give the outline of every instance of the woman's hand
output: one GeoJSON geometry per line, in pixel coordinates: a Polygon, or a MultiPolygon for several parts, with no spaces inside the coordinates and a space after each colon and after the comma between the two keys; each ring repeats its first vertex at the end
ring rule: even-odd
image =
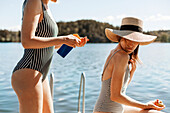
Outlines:
{"type": "Polygon", "coordinates": [[[133,58],[129,60],[131,64],[131,66],[130,75],[134,74],[134,73],[136,69],[136,60],[133,58]]]}
{"type": "MultiPolygon", "coordinates": [[[[75,48],[77,46],[78,47],[82,47],[86,44],[89,39],[87,37],[81,38],[77,38],[77,37],[73,35],[70,35],[66,36],[61,36],[63,39],[63,43],[67,45],[75,48]]],[[[61,44],[57,44],[59,45],[55,45],[55,49],[57,49],[61,47],[63,45],[61,44]]]]}
{"type": "Polygon", "coordinates": [[[67,35],[69,36],[64,36],[64,42],[63,43],[67,45],[75,48],[75,47],[80,45],[81,40],[76,37],[72,35],[67,35]]]}
{"type": "Polygon", "coordinates": [[[83,37],[85,38],[81,38],[81,41],[79,45],[76,46],[81,47],[82,47],[87,43],[88,39],[87,37],[83,37]]]}
{"type": "Polygon", "coordinates": [[[155,105],[153,101],[149,101],[151,102],[148,102],[146,108],[144,108],[145,110],[150,109],[154,109],[159,111],[165,108],[165,106],[161,107],[155,105]]]}
{"type": "Polygon", "coordinates": [[[128,83],[128,85],[131,81],[134,73],[136,69],[136,61],[137,60],[133,59],[133,56],[132,59],[129,60],[129,61],[131,65],[130,75],[130,79],[128,83]]]}

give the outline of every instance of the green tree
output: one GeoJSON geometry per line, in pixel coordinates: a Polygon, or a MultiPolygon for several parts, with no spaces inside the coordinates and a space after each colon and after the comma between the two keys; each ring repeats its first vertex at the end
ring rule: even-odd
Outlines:
{"type": "Polygon", "coordinates": [[[166,33],[162,33],[161,36],[161,42],[168,42],[168,35],[166,33]]]}

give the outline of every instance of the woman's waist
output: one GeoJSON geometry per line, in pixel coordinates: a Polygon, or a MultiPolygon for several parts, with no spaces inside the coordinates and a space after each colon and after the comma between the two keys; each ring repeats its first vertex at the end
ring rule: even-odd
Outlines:
{"type": "Polygon", "coordinates": [[[22,60],[28,60],[29,59],[33,61],[33,60],[40,61],[45,61],[49,59],[53,56],[54,51],[54,47],[48,47],[48,48],[34,49],[26,49],[24,50],[24,54],[22,58],[22,60]]]}
{"type": "Polygon", "coordinates": [[[42,54],[49,53],[54,51],[54,46],[50,46],[52,47],[40,48],[36,48],[24,49],[24,54],[27,53],[33,53],[42,54]]]}
{"type": "Polygon", "coordinates": [[[116,102],[109,99],[109,101],[105,100],[101,99],[103,100],[98,99],[96,103],[96,106],[102,106],[100,105],[104,106],[108,107],[106,106],[110,106],[115,107],[113,106],[118,107],[122,107],[122,104],[116,102]]]}
{"type": "Polygon", "coordinates": [[[95,105],[94,110],[95,111],[111,112],[116,111],[122,111],[123,109],[123,105],[114,101],[113,101],[109,98],[103,98],[99,97],[95,105]]]}

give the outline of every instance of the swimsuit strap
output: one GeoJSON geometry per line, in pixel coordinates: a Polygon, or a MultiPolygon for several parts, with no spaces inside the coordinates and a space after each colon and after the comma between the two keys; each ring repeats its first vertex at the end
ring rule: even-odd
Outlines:
{"type": "Polygon", "coordinates": [[[43,11],[47,10],[46,9],[44,5],[42,0],[41,0],[43,11]]]}
{"type": "Polygon", "coordinates": [[[106,69],[106,68],[108,65],[111,59],[117,52],[121,50],[120,48],[119,50],[118,50],[112,54],[112,55],[108,61],[105,67],[104,68],[102,75],[102,79],[103,79],[103,75],[106,69]]]}

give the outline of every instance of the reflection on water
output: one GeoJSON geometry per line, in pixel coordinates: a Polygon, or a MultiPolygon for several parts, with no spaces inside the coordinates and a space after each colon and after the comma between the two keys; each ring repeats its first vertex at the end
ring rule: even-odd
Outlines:
{"type": "MultiPolygon", "coordinates": [[[[86,73],[86,113],[91,113],[99,93],[101,85],[101,75],[103,67],[105,60],[111,49],[117,45],[115,44],[88,44],[82,48],[74,48],[68,56],[64,59],[59,56],[55,51],[53,61],[50,71],[54,73],[54,103],[55,113],[65,113],[67,112],[72,113],[76,113],[77,109],[78,96],[80,77],[81,73],[84,72],[86,73]]],[[[163,111],[167,112],[170,111],[170,85],[169,87],[170,81],[170,54],[169,50],[170,44],[159,43],[155,43],[150,45],[140,47],[139,56],[142,61],[143,61],[143,65],[139,65],[135,73],[134,77],[127,90],[127,95],[139,101],[143,102],[147,102],[151,100],[154,100],[158,98],[162,100],[166,105],[166,109],[163,111]]],[[[17,62],[21,57],[23,53],[22,46],[18,43],[0,43],[0,64],[1,62],[0,69],[0,113],[18,113],[18,104],[16,95],[12,89],[10,81],[11,73],[13,68],[17,62]]]]}

